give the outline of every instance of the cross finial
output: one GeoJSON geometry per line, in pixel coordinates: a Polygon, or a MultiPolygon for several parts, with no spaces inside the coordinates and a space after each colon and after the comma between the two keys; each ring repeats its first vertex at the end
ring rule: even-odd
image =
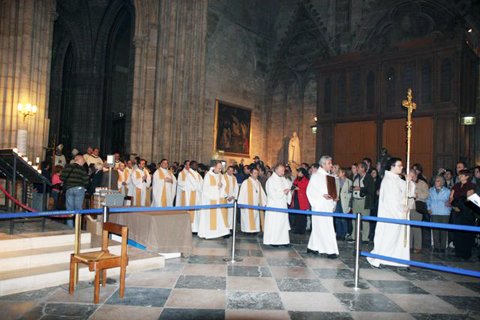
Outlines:
{"type": "Polygon", "coordinates": [[[406,108],[410,111],[412,111],[416,109],[416,103],[412,101],[413,97],[412,89],[410,88],[408,88],[407,91],[407,99],[402,101],[402,106],[406,108]]]}

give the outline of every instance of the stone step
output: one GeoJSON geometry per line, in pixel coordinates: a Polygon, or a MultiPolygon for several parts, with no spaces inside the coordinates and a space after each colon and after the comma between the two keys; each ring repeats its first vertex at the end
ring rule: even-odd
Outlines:
{"type": "MultiPolygon", "coordinates": [[[[3,235],[0,238],[0,253],[44,248],[64,246],[73,246],[75,237],[73,231],[69,231],[68,233],[62,232],[50,232],[30,234],[8,235],[3,235]]],[[[81,234],[81,243],[86,244],[91,242],[91,233],[85,233],[87,232],[81,234]]]]}
{"type": "MultiPolygon", "coordinates": [[[[69,263],[60,263],[60,264],[17,270],[13,270],[4,272],[0,272],[0,296],[1,296],[56,286],[68,283],[69,279],[69,263]]],[[[165,258],[156,254],[140,250],[129,246],[128,250],[129,258],[129,264],[127,268],[127,273],[152,269],[163,268],[165,264],[165,258]]],[[[79,264],[79,281],[92,281],[94,278],[94,273],[89,271],[87,266],[79,264]]],[[[119,275],[120,268],[114,268],[107,271],[108,277],[113,277],[119,275]]]]}
{"type": "MultiPolygon", "coordinates": [[[[69,263],[70,259],[70,254],[73,253],[73,244],[70,245],[53,247],[41,248],[11,252],[6,252],[0,253],[0,270],[3,272],[23,269],[27,269],[58,264],[69,263]]],[[[80,252],[86,252],[101,250],[101,246],[96,241],[91,243],[82,244],[80,252]]],[[[118,242],[111,241],[109,247],[110,252],[114,254],[120,254],[121,246],[118,242]]]]}

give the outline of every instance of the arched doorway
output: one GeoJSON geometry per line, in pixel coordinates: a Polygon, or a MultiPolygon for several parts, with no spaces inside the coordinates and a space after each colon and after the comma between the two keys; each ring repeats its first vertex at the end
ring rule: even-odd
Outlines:
{"type": "Polygon", "coordinates": [[[101,147],[104,154],[110,154],[116,152],[123,154],[127,152],[126,147],[128,144],[129,135],[128,134],[130,126],[132,97],[134,54],[132,43],[133,29],[133,22],[132,11],[125,6],[118,14],[110,32],[107,45],[105,64],[105,75],[103,108],[102,121],[102,134],[101,147]]]}

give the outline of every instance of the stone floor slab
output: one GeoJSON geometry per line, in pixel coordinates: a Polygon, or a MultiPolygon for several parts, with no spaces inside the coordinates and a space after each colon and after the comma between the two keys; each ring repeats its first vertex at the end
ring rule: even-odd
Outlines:
{"type": "Polygon", "coordinates": [[[235,291],[231,292],[228,292],[227,303],[227,309],[239,309],[262,310],[283,310],[284,308],[282,301],[278,293],[268,292],[244,292],[235,291]]]}
{"type": "Polygon", "coordinates": [[[227,282],[227,291],[244,291],[267,292],[278,292],[278,288],[275,280],[271,277],[233,277],[228,277],[227,282]]]}
{"type": "Polygon", "coordinates": [[[457,314],[462,312],[452,305],[453,304],[448,303],[437,297],[432,295],[416,294],[388,294],[387,297],[397,304],[404,310],[410,313],[428,313],[451,314],[457,314]]]}
{"type": "Polygon", "coordinates": [[[226,277],[199,276],[195,275],[183,275],[179,277],[179,278],[174,288],[197,289],[222,290],[226,290],[226,277]]]}
{"type": "Polygon", "coordinates": [[[165,308],[160,316],[159,320],[219,320],[225,320],[225,310],[211,310],[183,309],[165,308]]]}
{"type": "Polygon", "coordinates": [[[285,279],[277,279],[277,284],[280,291],[285,292],[329,292],[322,284],[320,280],[314,279],[297,279],[287,278],[285,279]]]}
{"type": "Polygon", "coordinates": [[[119,291],[116,291],[115,294],[106,301],[106,304],[117,305],[128,305],[148,307],[163,307],[166,301],[170,294],[171,290],[163,288],[148,288],[134,287],[126,288],[124,297],[122,298],[119,297],[119,291]]]}
{"type": "Polygon", "coordinates": [[[228,276],[233,277],[237,276],[244,277],[270,277],[272,276],[270,271],[268,267],[243,266],[231,265],[229,266],[228,267],[228,276]]]}
{"type": "Polygon", "coordinates": [[[165,305],[166,308],[176,308],[199,309],[225,309],[225,291],[221,290],[212,290],[190,289],[173,289],[165,305]]]}
{"type": "Polygon", "coordinates": [[[284,305],[287,310],[292,311],[311,311],[334,312],[344,312],[348,310],[331,294],[327,293],[296,292],[281,292],[280,295],[282,299],[284,305]]]}
{"type": "Polygon", "coordinates": [[[162,308],[154,307],[125,306],[117,305],[101,305],[89,319],[90,320],[133,320],[137,319],[146,320],[154,320],[158,319],[162,311],[162,308]]]}
{"type": "Polygon", "coordinates": [[[349,311],[356,311],[379,312],[405,312],[400,307],[391,300],[382,294],[362,293],[357,294],[349,293],[336,293],[335,295],[341,302],[349,311]]]}

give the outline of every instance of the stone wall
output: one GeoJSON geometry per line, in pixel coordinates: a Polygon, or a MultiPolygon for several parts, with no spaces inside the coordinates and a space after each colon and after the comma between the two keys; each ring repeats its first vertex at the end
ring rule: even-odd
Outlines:
{"type": "Polygon", "coordinates": [[[55,0],[25,0],[21,1],[8,0],[0,2],[0,148],[12,148],[17,146],[17,129],[22,128],[28,130],[27,154],[30,159],[39,156],[44,156],[48,138],[49,122],[47,118],[49,101],[48,96],[50,77],[51,45],[53,30],[53,20],[55,16],[55,0]],[[25,123],[17,110],[18,103],[29,104],[38,106],[38,111],[36,115],[28,117],[25,123]]]}
{"type": "MultiPolygon", "coordinates": [[[[214,150],[215,103],[216,99],[252,110],[251,134],[250,157],[244,156],[246,164],[257,155],[264,159],[268,155],[265,148],[267,129],[266,122],[270,121],[266,118],[265,87],[269,57],[269,50],[271,33],[269,27],[269,10],[271,1],[260,2],[256,1],[210,0],[208,11],[208,29],[206,67],[205,114],[203,142],[204,149],[201,158],[204,162],[212,158],[214,150]]],[[[225,159],[229,163],[234,160],[239,161],[243,157],[226,155],[225,159]]]]}

